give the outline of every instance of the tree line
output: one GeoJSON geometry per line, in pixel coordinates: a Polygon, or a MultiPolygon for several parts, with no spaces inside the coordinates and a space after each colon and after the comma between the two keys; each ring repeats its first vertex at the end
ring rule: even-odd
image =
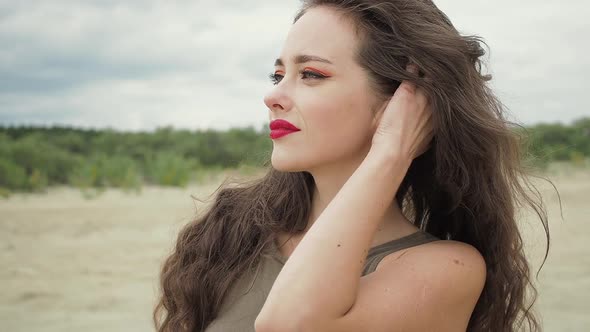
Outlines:
{"type": "MultiPolygon", "coordinates": [[[[170,127],[163,127],[151,132],[126,132],[107,129],[100,130],[75,128],[64,126],[41,127],[37,126],[0,126],[0,195],[6,196],[15,191],[39,191],[54,185],[66,185],[82,188],[98,188],[117,187],[127,189],[139,189],[144,183],[167,186],[185,186],[192,181],[196,181],[207,172],[235,168],[255,168],[261,166],[268,159],[272,149],[272,142],[268,137],[268,125],[257,130],[253,127],[237,128],[223,131],[215,130],[181,130],[170,127]]],[[[567,124],[541,124],[513,129],[522,136],[527,160],[541,169],[553,161],[569,161],[584,165],[590,157],[590,116],[567,124]]]]}

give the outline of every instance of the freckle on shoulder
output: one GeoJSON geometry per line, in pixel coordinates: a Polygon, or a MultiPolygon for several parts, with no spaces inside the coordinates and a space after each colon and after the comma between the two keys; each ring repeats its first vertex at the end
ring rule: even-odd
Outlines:
{"type": "Polygon", "coordinates": [[[447,262],[460,267],[483,267],[485,270],[485,262],[480,252],[474,247],[468,244],[462,242],[450,240],[441,240],[410,248],[410,250],[404,251],[403,254],[395,258],[401,260],[402,256],[406,255],[405,259],[417,263],[421,262],[430,265],[434,262],[447,262]]]}

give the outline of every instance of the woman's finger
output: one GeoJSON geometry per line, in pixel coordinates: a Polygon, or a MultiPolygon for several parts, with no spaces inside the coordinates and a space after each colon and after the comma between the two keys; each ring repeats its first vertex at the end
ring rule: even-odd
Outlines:
{"type": "Polygon", "coordinates": [[[429,103],[429,100],[424,90],[425,89],[419,88],[421,87],[416,87],[416,92],[415,94],[417,102],[420,106],[422,108],[427,108],[429,103]]]}
{"type": "Polygon", "coordinates": [[[417,65],[412,63],[408,63],[406,67],[406,70],[412,73],[417,75],[419,71],[419,69],[417,65]]]}
{"type": "MultiPolygon", "coordinates": [[[[413,93],[415,93],[417,88],[415,83],[413,81],[409,80],[404,80],[401,85],[405,85],[406,88],[413,93]]],[[[417,65],[416,65],[412,63],[408,63],[406,67],[406,70],[413,74],[417,75],[419,70],[418,69],[417,65]]]]}

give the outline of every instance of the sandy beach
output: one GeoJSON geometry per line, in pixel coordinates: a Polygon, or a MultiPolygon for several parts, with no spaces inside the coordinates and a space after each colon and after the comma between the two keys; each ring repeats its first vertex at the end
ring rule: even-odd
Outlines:
{"type": "MultiPolygon", "coordinates": [[[[0,294],[0,319],[3,331],[61,331],[152,331],[151,313],[157,293],[157,280],[160,264],[171,248],[179,227],[193,218],[196,207],[203,206],[190,195],[204,199],[217,188],[218,181],[205,185],[195,185],[182,189],[155,187],[144,187],[140,194],[126,193],[119,190],[108,190],[97,198],[90,200],[84,198],[77,189],[69,188],[53,188],[46,194],[14,195],[7,199],[0,200],[0,294]]],[[[587,331],[590,321],[590,248],[587,241],[590,234],[590,171],[553,173],[549,175],[559,189],[563,206],[563,221],[561,217],[557,196],[547,184],[539,185],[549,209],[551,236],[551,252],[538,280],[540,297],[536,307],[543,320],[545,331],[587,331]]],[[[522,227],[534,271],[538,269],[545,249],[541,224],[527,213],[522,215],[522,227]]]]}

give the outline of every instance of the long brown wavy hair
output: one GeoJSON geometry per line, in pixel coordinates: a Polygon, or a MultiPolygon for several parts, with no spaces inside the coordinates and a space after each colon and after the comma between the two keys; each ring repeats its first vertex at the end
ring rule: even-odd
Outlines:
{"type": "MultiPolygon", "coordinates": [[[[484,257],[487,265],[487,281],[469,321],[468,331],[512,331],[523,329],[537,331],[542,328],[531,308],[538,294],[530,277],[530,270],[523,248],[523,241],[517,225],[516,212],[521,207],[531,207],[540,220],[547,237],[546,260],[550,240],[546,213],[541,196],[529,179],[529,172],[523,162],[522,141],[513,124],[506,119],[505,107],[494,95],[487,83],[492,77],[482,73],[483,40],[477,36],[460,34],[445,15],[429,0],[307,0],[295,17],[295,22],[311,7],[330,6],[354,23],[359,42],[355,60],[366,72],[377,96],[387,99],[403,80],[412,80],[428,94],[434,110],[435,137],[431,148],[412,163],[396,195],[396,201],[417,227],[441,239],[449,239],[474,245],[484,257]],[[409,60],[418,66],[426,75],[414,75],[404,70],[409,60]]],[[[232,284],[247,271],[255,266],[278,232],[296,234],[304,230],[309,218],[314,182],[308,172],[280,172],[272,168],[268,161],[263,165],[267,171],[263,177],[233,186],[220,186],[211,205],[198,218],[181,229],[173,253],[166,259],[161,272],[161,297],[154,311],[154,321],[158,331],[202,331],[216,318],[223,300],[232,284]]]]}

